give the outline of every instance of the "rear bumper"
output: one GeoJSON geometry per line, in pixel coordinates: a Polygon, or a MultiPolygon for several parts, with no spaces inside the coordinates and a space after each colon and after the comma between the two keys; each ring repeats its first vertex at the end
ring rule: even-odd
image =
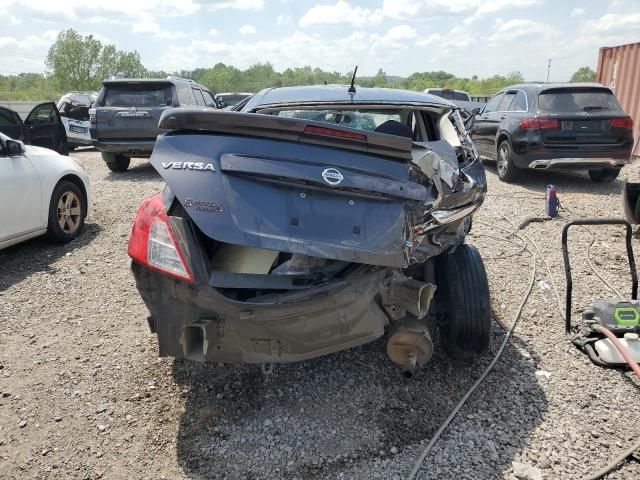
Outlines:
{"type": "Polygon", "coordinates": [[[132,157],[149,157],[153,150],[155,143],[155,139],[153,140],[111,141],[105,141],[93,140],[92,144],[98,151],[120,154],[132,157]]]}
{"type": "Polygon", "coordinates": [[[513,148],[513,161],[516,166],[523,169],[569,169],[578,170],[608,168],[622,168],[628,161],[631,153],[632,141],[627,141],[617,144],[545,144],[538,131],[513,135],[510,140],[513,148]]]}
{"type": "Polygon", "coordinates": [[[528,164],[528,168],[533,169],[590,169],[613,168],[622,168],[626,163],[625,159],[603,158],[594,157],[596,158],[563,158],[543,159],[533,160],[528,164]]]}
{"type": "Polygon", "coordinates": [[[139,291],[151,314],[153,327],[157,333],[160,356],[170,356],[198,361],[216,361],[234,363],[273,363],[299,361],[317,357],[373,341],[383,335],[388,319],[375,299],[389,269],[363,266],[345,279],[330,285],[279,295],[276,303],[248,303],[231,300],[209,285],[191,285],[169,278],[133,262],[131,268],[139,291]]]}

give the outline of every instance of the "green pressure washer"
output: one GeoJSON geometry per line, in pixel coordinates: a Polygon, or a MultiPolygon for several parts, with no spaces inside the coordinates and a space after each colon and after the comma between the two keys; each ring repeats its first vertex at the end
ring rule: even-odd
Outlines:
{"type": "Polygon", "coordinates": [[[638,277],[632,247],[632,226],[623,219],[585,219],[568,222],[564,227],[562,234],[562,246],[566,279],[566,303],[565,332],[570,341],[589,356],[593,363],[606,368],[620,368],[626,366],[627,363],[607,332],[612,333],[636,363],[640,362],[640,303],[637,299],[638,285],[638,277]],[[572,326],[571,319],[572,297],[572,278],[567,241],[569,228],[575,225],[622,225],[626,227],[626,247],[632,282],[631,299],[607,299],[599,301],[590,309],[583,312],[582,317],[583,323],[578,327],[572,326]]]}

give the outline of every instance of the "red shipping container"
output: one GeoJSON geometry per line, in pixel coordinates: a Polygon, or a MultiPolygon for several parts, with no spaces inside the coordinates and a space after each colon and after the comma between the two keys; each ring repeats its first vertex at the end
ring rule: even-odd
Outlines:
{"type": "Polygon", "coordinates": [[[597,82],[611,88],[625,111],[632,117],[634,124],[634,137],[637,143],[640,130],[640,42],[612,47],[600,47],[596,78],[597,82]]]}

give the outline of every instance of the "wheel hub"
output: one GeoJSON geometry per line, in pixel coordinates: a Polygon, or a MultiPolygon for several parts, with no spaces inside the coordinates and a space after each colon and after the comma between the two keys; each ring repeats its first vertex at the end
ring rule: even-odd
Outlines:
{"type": "Polygon", "coordinates": [[[57,214],[59,226],[64,233],[71,234],[75,233],[79,226],[81,217],[81,209],[79,197],[73,192],[67,191],[60,197],[57,208],[57,214]]]}

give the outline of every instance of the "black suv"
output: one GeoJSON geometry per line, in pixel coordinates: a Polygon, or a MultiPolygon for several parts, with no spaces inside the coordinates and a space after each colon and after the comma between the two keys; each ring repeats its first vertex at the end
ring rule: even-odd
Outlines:
{"type": "Polygon", "coordinates": [[[163,111],[171,107],[196,106],[219,108],[213,94],[205,87],[190,80],[172,77],[165,79],[127,79],[105,80],[95,104],[95,109],[90,110],[90,132],[93,146],[102,152],[102,157],[111,171],[118,172],[126,171],[130,163],[130,159],[135,157],[148,158],[152,153],[157,135],[165,131],[158,128],[158,122],[163,111]]]}
{"type": "Polygon", "coordinates": [[[521,84],[507,87],[494,96],[475,117],[471,131],[471,136],[481,156],[496,161],[499,178],[504,181],[515,181],[523,169],[586,169],[594,182],[612,182],[629,158],[633,142],[633,121],[623,110],[610,89],[599,84],[567,83],[562,84],[521,84]]]}

